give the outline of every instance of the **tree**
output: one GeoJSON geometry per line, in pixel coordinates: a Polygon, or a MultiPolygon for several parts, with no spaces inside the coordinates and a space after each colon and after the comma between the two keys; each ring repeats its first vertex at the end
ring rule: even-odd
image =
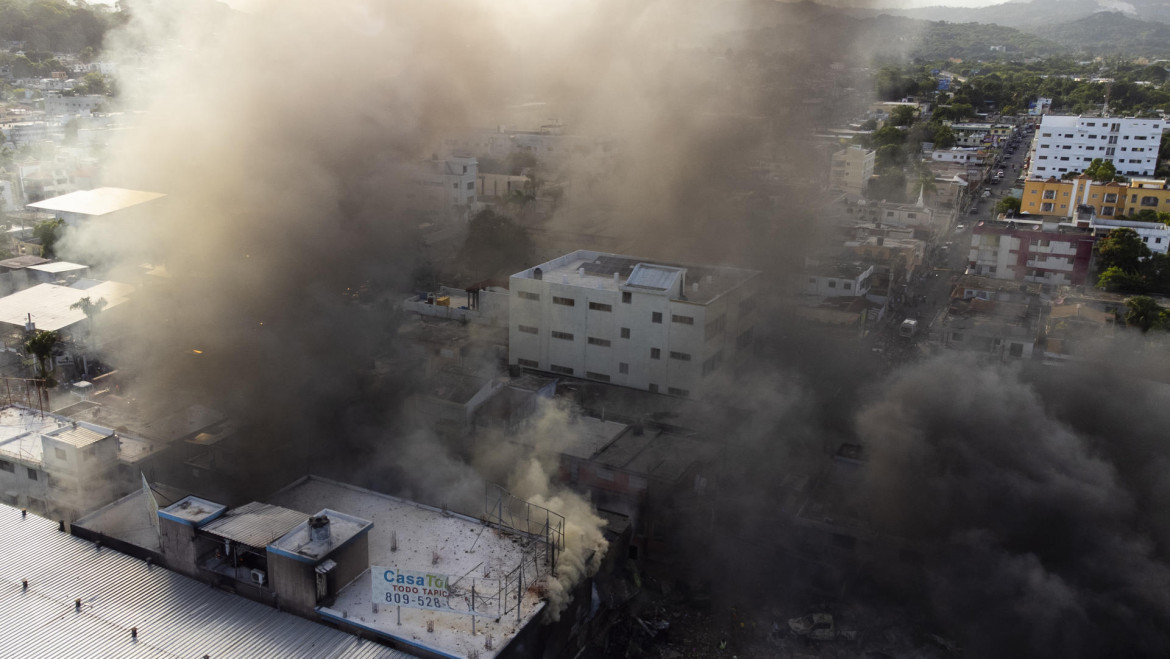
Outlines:
{"type": "Polygon", "coordinates": [[[1134,230],[1129,228],[1119,228],[1112,231],[1106,236],[1097,242],[1097,251],[1098,263],[1103,272],[1116,267],[1127,274],[1140,275],[1141,261],[1149,257],[1152,253],[1134,230]]]}
{"type": "Polygon", "coordinates": [[[1099,276],[1097,282],[1097,287],[1110,292],[1140,292],[1146,289],[1145,282],[1141,276],[1129,273],[1116,266],[1112,266],[1103,271],[1099,276]]]}
{"type": "Polygon", "coordinates": [[[1157,303],[1153,298],[1146,296],[1134,296],[1125,300],[1127,311],[1125,315],[1125,321],[1127,326],[1138,328],[1143,334],[1154,328],[1164,329],[1167,314],[1157,303]]]}
{"type": "Polygon", "coordinates": [[[873,137],[873,144],[878,147],[889,145],[898,145],[903,144],[906,140],[906,135],[902,130],[890,125],[886,125],[874,132],[873,137]]]}
{"type": "Polygon", "coordinates": [[[96,301],[92,301],[90,296],[87,296],[70,305],[70,310],[81,310],[87,318],[90,332],[92,332],[96,316],[105,308],[109,305],[105,298],[100,298],[96,301]]]}
{"type": "Polygon", "coordinates": [[[933,139],[934,148],[939,149],[950,149],[955,145],[956,139],[952,130],[948,125],[940,125],[934,130],[933,139]]]}
{"type": "Polygon", "coordinates": [[[55,247],[65,223],[62,219],[42,221],[34,226],[33,235],[40,243],[42,248],[42,252],[41,256],[45,258],[56,258],[55,247]]]}
{"type": "Polygon", "coordinates": [[[48,373],[45,366],[46,362],[59,342],[59,336],[57,332],[41,330],[36,332],[25,341],[25,351],[34,356],[37,361],[40,376],[49,381],[48,373]]]}
{"type": "Polygon", "coordinates": [[[1085,170],[1084,174],[1092,177],[1094,181],[1101,182],[1109,182],[1114,181],[1117,177],[1115,166],[1112,161],[1098,158],[1093,160],[1085,170]]]}
{"type": "Polygon", "coordinates": [[[995,214],[1003,213],[1011,216],[1019,213],[1021,206],[1021,198],[1009,196],[1001,199],[996,203],[994,210],[995,214]]]}
{"type": "Polygon", "coordinates": [[[527,230],[509,217],[486,208],[474,216],[469,224],[467,236],[459,257],[475,278],[489,278],[509,275],[526,267],[533,260],[534,244],[527,230]]]}
{"type": "Polygon", "coordinates": [[[890,113],[889,123],[894,126],[909,126],[913,124],[915,119],[915,107],[907,105],[898,105],[890,113]]]}
{"type": "Polygon", "coordinates": [[[895,144],[888,144],[877,148],[875,156],[875,166],[880,169],[899,168],[905,164],[906,160],[906,155],[902,146],[895,144]]]}

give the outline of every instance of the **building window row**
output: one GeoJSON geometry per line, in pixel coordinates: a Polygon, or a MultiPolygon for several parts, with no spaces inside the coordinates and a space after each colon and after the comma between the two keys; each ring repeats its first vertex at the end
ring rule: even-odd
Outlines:
{"type": "Polygon", "coordinates": [[[670,358],[673,359],[683,361],[691,361],[691,354],[677,351],[670,351],[670,358]]]}
{"type": "Polygon", "coordinates": [[[536,327],[524,325],[519,325],[518,330],[523,333],[534,334],[538,334],[540,330],[536,327]]]}
{"type": "Polygon", "coordinates": [[[611,379],[609,375],[586,371],[586,378],[605,382],[610,382],[611,379]]]}
{"type": "Polygon", "coordinates": [[[594,345],[604,347],[611,347],[611,341],[607,339],[603,339],[594,337],[588,337],[587,341],[589,345],[594,345]]]}
{"type": "Polygon", "coordinates": [[[517,361],[518,365],[530,368],[539,368],[539,363],[534,360],[519,358],[517,361]]]}
{"type": "Polygon", "coordinates": [[[608,312],[612,312],[612,305],[596,302],[589,302],[589,310],[608,312]]]}
{"type": "Polygon", "coordinates": [[[694,325],[694,318],[690,316],[680,315],[676,314],[672,314],[672,322],[675,323],[689,325],[694,325]]]}
{"type": "Polygon", "coordinates": [[[536,293],[533,293],[525,291],[518,291],[517,295],[521,299],[536,301],[540,301],[540,295],[536,293]]]}
{"type": "Polygon", "coordinates": [[[620,330],[620,337],[623,339],[629,339],[631,335],[630,328],[626,327],[622,327],[620,330]]]}
{"type": "Polygon", "coordinates": [[[574,340],[574,336],[572,333],[553,331],[551,333],[552,338],[571,341],[574,340]]]}
{"type": "Polygon", "coordinates": [[[568,367],[561,366],[553,364],[550,364],[549,370],[555,373],[567,375],[573,375],[574,371],[572,368],[568,367]]]}
{"type": "Polygon", "coordinates": [[[572,298],[554,296],[552,299],[553,304],[565,306],[575,306],[575,300],[572,298]]]}

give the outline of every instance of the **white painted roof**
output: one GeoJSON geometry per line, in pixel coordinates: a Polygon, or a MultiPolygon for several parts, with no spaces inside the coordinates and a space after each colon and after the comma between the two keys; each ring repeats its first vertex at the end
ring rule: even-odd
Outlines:
{"type": "Polygon", "coordinates": [[[164,657],[333,658],[372,658],[408,659],[408,654],[210,587],[184,576],[106,548],[99,550],[92,543],[56,530],[58,523],[32,515],[23,518],[18,509],[0,504],[0,617],[5,621],[4,634],[0,635],[0,657],[164,657]],[[83,602],[80,611],[75,610],[75,598],[83,602]],[[131,628],[137,628],[137,639],[132,639],[131,628]],[[28,590],[21,588],[27,578],[28,590]]]}
{"type": "Polygon", "coordinates": [[[166,196],[165,194],[110,187],[104,187],[91,190],[73,192],[39,202],[29,204],[25,207],[50,211],[74,213],[92,216],[99,216],[122,210],[166,196]]]}
{"type": "Polygon", "coordinates": [[[55,331],[85,320],[87,316],[79,309],[69,309],[73,305],[86,296],[95,302],[103,297],[107,302],[107,310],[124,302],[133,289],[131,285],[109,281],[84,289],[45,283],[0,298],[0,323],[24,327],[29,313],[38,330],[55,331]]]}
{"type": "Polygon", "coordinates": [[[27,269],[39,271],[54,274],[64,272],[69,272],[79,270],[88,269],[88,266],[80,264],[62,261],[58,261],[37,265],[29,266],[27,269]]]}

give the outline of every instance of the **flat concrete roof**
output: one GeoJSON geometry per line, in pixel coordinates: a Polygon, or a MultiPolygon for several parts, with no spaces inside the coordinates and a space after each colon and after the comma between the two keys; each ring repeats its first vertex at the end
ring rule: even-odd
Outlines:
{"type": "Polygon", "coordinates": [[[65,212],[91,216],[100,216],[123,210],[166,196],[165,194],[120,188],[104,187],[91,190],[73,192],[39,202],[29,204],[25,207],[56,212],[65,212]]]}
{"type": "Polygon", "coordinates": [[[93,301],[104,298],[107,302],[107,310],[126,301],[133,289],[131,285],[118,282],[106,281],[84,289],[45,283],[12,294],[0,299],[0,322],[23,328],[30,315],[38,330],[55,331],[68,327],[86,319],[84,311],[69,307],[87,296],[93,301]]]}

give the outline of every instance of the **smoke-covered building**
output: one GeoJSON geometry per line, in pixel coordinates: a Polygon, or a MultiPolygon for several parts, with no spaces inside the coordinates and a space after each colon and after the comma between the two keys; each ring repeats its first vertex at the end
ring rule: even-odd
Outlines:
{"type": "Polygon", "coordinates": [[[510,286],[509,365],[680,396],[696,396],[703,390],[706,378],[750,350],[755,316],[755,285],[759,272],[723,266],[698,266],[579,250],[511,276],[510,286]]]}
{"type": "Polygon", "coordinates": [[[1095,239],[1090,229],[1058,224],[1054,221],[1016,220],[1007,221],[983,221],[973,227],[969,255],[969,273],[993,278],[1054,285],[1080,285],[1086,282],[1095,239]]]}
{"type": "Polygon", "coordinates": [[[151,192],[109,187],[103,187],[90,190],[81,190],[26,205],[30,209],[48,212],[72,226],[92,218],[112,216],[116,214],[121,217],[133,212],[141,212],[143,205],[151,204],[145,207],[148,211],[157,209],[157,203],[149,203],[164,197],[164,194],[151,192]]]}

